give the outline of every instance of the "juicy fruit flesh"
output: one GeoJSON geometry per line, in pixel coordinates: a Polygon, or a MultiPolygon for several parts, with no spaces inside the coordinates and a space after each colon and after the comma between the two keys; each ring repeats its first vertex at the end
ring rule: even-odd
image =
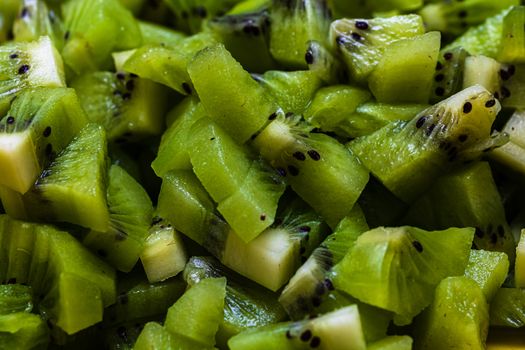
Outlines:
{"type": "Polygon", "coordinates": [[[523,292],[523,246],[513,243],[523,221],[522,182],[506,172],[508,167],[524,172],[520,124],[510,123],[499,133],[506,118],[522,104],[525,7],[514,1],[467,0],[440,4],[434,0],[362,0],[351,4],[342,0],[69,0],[0,0],[0,211],[17,218],[41,220],[43,225],[0,217],[0,313],[0,348],[67,347],[161,349],[229,347],[256,349],[402,349],[415,348],[485,347],[489,301],[492,325],[516,327],[524,324],[523,292]],[[218,270],[183,279],[179,275],[190,256],[214,254],[218,270]],[[108,129],[107,135],[77,143],[88,120],[108,129]],[[318,91],[326,88],[347,89],[352,96],[314,101],[318,91]],[[506,142],[510,132],[509,152],[483,163],[490,151],[506,142]],[[223,133],[197,130],[210,119],[219,125],[223,133]],[[407,208],[422,224],[403,228],[407,208]],[[235,276],[221,271],[224,264],[245,276],[234,289],[235,276]],[[496,10],[506,9],[475,29],[468,26],[480,23],[496,10]],[[130,290],[136,278],[152,282],[130,290]],[[447,6],[453,9],[448,19],[443,14],[447,6]],[[312,119],[310,108],[323,114],[312,119]],[[106,261],[123,272],[116,275],[106,261]],[[176,284],[175,292],[161,287],[176,284]],[[441,25],[441,33],[428,30],[441,25]],[[456,174],[466,168],[468,177],[456,174]]]}

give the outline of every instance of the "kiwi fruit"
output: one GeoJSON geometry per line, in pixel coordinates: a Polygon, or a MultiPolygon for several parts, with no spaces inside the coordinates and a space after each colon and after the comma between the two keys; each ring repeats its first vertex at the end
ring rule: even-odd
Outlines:
{"type": "Polygon", "coordinates": [[[438,57],[430,99],[431,103],[436,103],[453,95],[461,90],[463,86],[465,65],[465,61],[468,55],[468,52],[460,46],[449,50],[442,50],[438,57]]]}
{"type": "Polygon", "coordinates": [[[7,349],[46,349],[49,342],[49,330],[45,321],[41,319],[38,315],[24,312],[18,312],[4,315],[0,315],[0,347],[7,349]]]}
{"type": "Polygon", "coordinates": [[[32,290],[30,286],[19,284],[2,284],[0,287],[0,315],[21,312],[31,312],[33,308],[33,301],[32,290]]]}
{"type": "Polygon", "coordinates": [[[465,276],[466,276],[474,280],[481,288],[487,301],[491,302],[498,290],[502,285],[507,277],[509,270],[509,263],[507,255],[502,252],[494,252],[482,250],[471,250],[469,261],[465,270],[465,276]]]}
{"type": "Polygon", "coordinates": [[[503,287],[498,290],[491,303],[490,308],[490,325],[494,326],[514,328],[519,328],[525,326],[525,289],[503,287]]]}

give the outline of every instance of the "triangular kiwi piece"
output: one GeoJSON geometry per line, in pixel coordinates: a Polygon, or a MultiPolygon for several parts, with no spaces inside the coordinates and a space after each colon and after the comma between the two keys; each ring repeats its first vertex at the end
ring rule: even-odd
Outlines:
{"type": "Polygon", "coordinates": [[[88,124],[79,134],[58,156],[40,176],[31,192],[37,196],[39,200],[36,206],[50,206],[52,215],[47,220],[73,223],[85,227],[100,230],[108,229],[109,214],[106,202],[106,194],[107,148],[105,131],[102,127],[95,124],[88,124]]]}
{"type": "Polygon", "coordinates": [[[335,287],[366,303],[394,312],[395,316],[394,321],[399,324],[409,324],[411,319],[431,303],[435,287],[446,276],[462,275],[467,264],[474,233],[474,228],[452,228],[442,231],[431,232],[412,227],[405,226],[393,228],[380,227],[362,234],[341,262],[335,266],[331,274],[335,287]]]}

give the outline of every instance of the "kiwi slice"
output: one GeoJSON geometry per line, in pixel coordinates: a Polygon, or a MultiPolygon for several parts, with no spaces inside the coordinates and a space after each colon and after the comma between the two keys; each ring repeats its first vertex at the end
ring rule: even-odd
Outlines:
{"type": "Polygon", "coordinates": [[[261,73],[275,68],[276,65],[269,51],[270,16],[266,8],[264,10],[257,12],[230,14],[215,18],[208,23],[209,28],[214,32],[232,55],[246,70],[257,73],[261,73]]]}
{"type": "Polygon", "coordinates": [[[192,138],[190,154],[190,159],[195,173],[212,198],[218,203],[217,209],[242,240],[248,243],[273,223],[279,199],[285,188],[281,178],[274,170],[268,167],[261,161],[252,159],[247,146],[238,145],[234,140],[209,118],[201,118],[193,125],[190,131],[192,138]]]}
{"type": "Polygon", "coordinates": [[[8,43],[0,46],[0,57],[2,57],[2,63],[0,66],[0,115],[5,115],[13,99],[25,89],[35,87],[65,87],[65,81],[63,64],[60,56],[49,37],[43,36],[36,41],[13,43],[8,43]]]}
{"type": "Polygon", "coordinates": [[[224,302],[226,291],[226,278],[223,277],[219,278],[206,278],[195,284],[188,290],[183,295],[173,306],[169,308],[164,326],[167,331],[178,337],[183,337],[187,338],[203,347],[213,347],[215,344],[215,335],[223,318],[224,302]]]}
{"type": "MultiPolygon", "coordinates": [[[[43,221],[67,222],[97,230],[107,230],[109,217],[106,199],[106,179],[107,155],[106,134],[101,126],[94,124],[88,124],[42,173],[33,186],[23,197],[28,215],[33,218],[43,221]],[[90,207],[91,211],[85,211],[86,206],[90,207]]],[[[47,131],[50,135],[55,131],[48,127],[47,131]]]]}
{"type": "Polygon", "coordinates": [[[155,217],[146,239],[144,247],[140,256],[140,260],[150,283],[162,281],[175,276],[184,270],[188,258],[180,233],[175,230],[169,222],[159,217],[155,217]]]}
{"type": "Polygon", "coordinates": [[[159,45],[145,45],[130,53],[129,57],[123,62],[122,69],[125,71],[167,86],[184,95],[189,95],[194,94],[194,88],[187,71],[188,66],[195,54],[206,47],[215,44],[216,41],[212,33],[207,32],[203,32],[186,38],[182,40],[174,47],[159,45]]]}
{"type": "Polygon", "coordinates": [[[201,103],[195,97],[188,97],[180,103],[170,112],[166,118],[170,124],[167,130],[163,133],[156,158],[151,164],[151,166],[157,176],[164,177],[168,171],[178,169],[186,169],[188,170],[192,168],[189,152],[191,140],[190,133],[191,128],[195,122],[205,116],[205,112],[201,103]]]}
{"type": "Polygon", "coordinates": [[[396,103],[402,102],[409,103],[427,103],[429,99],[435,67],[436,67],[441,41],[441,34],[435,31],[413,37],[401,39],[392,43],[385,48],[375,68],[369,76],[368,85],[372,93],[379,102],[396,103]]]}
{"type": "Polygon", "coordinates": [[[473,55],[482,55],[493,58],[497,57],[500,47],[501,37],[503,30],[503,22],[504,18],[511,8],[507,8],[488,18],[482,23],[467,30],[466,32],[444,47],[443,51],[453,49],[459,47],[463,47],[468,52],[473,55]]]}
{"type": "Polygon", "coordinates": [[[117,165],[113,165],[109,168],[107,191],[107,200],[109,211],[108,230],[92,230],[83,240],[84,244],[121,271],[129,272],[138,261],[144,246],[153,213],[152,203],[148,195],[141,185],[123,169],[117,165]]]}
{"type": "Polygon", "coordinates": [[[229,340],[228,345],[231,350],[252,349],[256,350],[269,349],[307,349],[311,348],[334,349],[362,350],[366,349],[366,345],[364,337],[358,309],[357,305],[351,305],[313,319],[295,322],[279,323],[262,327],[249,329],[233,337],[229,340]]]}
{"type": "Polygon", "coordinates": [[[358,236],[362,233],[368,230],[365,218],[359,206],[355,206],[347,217],[340,222],[334,232],[327,237],[313,252],[308,259],[295,273],[280,295],[279,301],[283,306],[290,317],[294,320],[299,320],[310,314],[317,314],[316,309],[320,307],[328,293],[333,289],[333,285],[328,277],[328,273],[332,268],[336,264],[341,260],[348,250],[355,242],[358,236]]]}
{"type": "Polygon", "coordinates": [[[330,277],[335,287],[366,303],[394,312],[396,324],[407,324],[431,302],[435,287],[445,277],[463,274],[468,261],[474,230],[470,228],[452,228],[442,231],[431,232],[412,227],[405,226],[393,228],[378,227],[359,236],[353,246],[331,273],[330,277]]]}
{"type": "Polygon", "coordinates": [[[465,270],[465,276],[466,276],[474,280],[481,288],[488,302],[490,302],[504,282],[509,271],[509,263],[507,255],[501,252],[495,252],[480,250],[471,250],[469,261],[465,270]]]}
{"type": "Polygon", "coordinates": [[[73,138],[87,122],[84,113],[81,108],[76,94],[73,89],[59,88],[28,89],[17,97],[7,114],[0,121],[0,183],[22,194],[28,191],[34,183],[38,176],[48,164],[73,138]]]}
{"type": "Polygon", "coordinates": [[[431,103],[436,103],[455,94],[461,90],[463,86],[463,81],[465,65],[465,61],[468,55],[467,51],[461,47],[456,47],[450,50],[442,50],[438,57],[430,99],[431,103]]]}
{"type": "Polygon", "coordinates": [[[523,135],[525,135],[525,115],[521,110],[516,110],[509,119],[501,131],[509,136],[509,142],[501,146],[490,151],[489,154],[490,158],[495,160],[499,163],[513,171],[520,173],[525,173],[525,144],[523,141],[523,135]]]}
{"type": "Polygon", "coordinates": [[[326,44],[328,40],[329,27],[331,20],[331,14],[327,3],[310,0],[303,1],[293,0],[289,1],[285,0],[273,0],[270,12],[271,21],[270,34],[270,51],[275,60],[284,66],[288,68],[302,69],[306,68],[305,55],[308,45],[308,41],[313,40],[326,44]]]}
{"type": "MultiPolygon", "coordinates": [[[[338,127],[346,118],[350,119],[349,115],[355,112],[359,105],[371,99],[371,95],[369,91],[358,87],[343,85],[331,85],[333,86],[323,87],[317,90],[313,99],[304,112],[305,119],[312,125],[324,131],[336,131],[338,127]]],[[[352,120],[348,124],[353,125],[352,120]]]]}
{"type": "Polygon", "coordinates": [[[163,117],[167,111],[168,103],[168,91],[163,86],[146,79],[138,78],[134,75],[125,73],[99,72],[85,74],[73,80],[70,85],[76,90],[81,104],[90,122],[97,123],[104,126],[107,132],[108,140],[120,143],[137,140],[148,136],[159,135],[163,129],[163,117]]]}
{"type": "Polygon", "coordinates": [[[284,176],[294,191],[323,217],[331,227],[335,227],[340,220],[348,214],[365,186],[369,178],[368,173],[355,156],[336,140],[326,135],[318,133],[309,133],[310,127],[301,122],[299,117],[285,117],[281,114],[272,118],[271,123],[253,140],[253,145],[261,154],[278,172],[284,176]],[[326,193],[332,193],[328,197],[326,193]]]}
{"type": "Polygon", "coordinates": [[[382,339],[372,343],[368,345],[367,349],[374,350],[411,350],[413,345],[413,339],[407,335],[397,336],[388,336],[382,339]]]}
{"type": "Polygon", "coordinates": [[[188,72],[205,110],[210,117],[232,137],[239,143],[244,143],[260,130],[267,122],[269,118],[273,118],[278,108],[277,104],[268,96],[266,90],[255,81],[230,54],[222,44],[206,48],[198,53],[188,67],[188,72]]]}
{"type": "Polygon", "coordinates": [[[508,93],[502,87],[501,73],[504,67],[497,61],[492,58],[480,55],[478,56],[470,56],[465,59],[463,77],[463,88],[465,88],[476,85],[481,85],[494,95],[494,96],[502,101],[507,97],[508,93]]]}
{"type": "Polygon", "coordinates": [[[4,315],[0,315],[0,347],[4,349],[33,349],[38,350],[47,348],[49,343],[49,330],[45,321],[41,319],[38,315],[24,312],[18,312],[4,315]]]}
{"type": "Polygon", "coordinates": [[[180,343],[176,343],[172,336],[163,326],[156,322],[148,322],[144,327],[140,333],[134,345],[133,344],[133,349],[138,350],[161,349],[176,349],[182,345],[180,343]]]}
{"type": "Polygon", "coordinates": [[[411,202],[425,191],[435,179],[463,160],[479,157],[483,149],[490,148],[491,141],[489,139],[492,124],[500,108],[498,101],[482,86],[474,86],[464,90],[416,115],[412,120],[391,123],[374,133],[353,141],[349,146],[367,168],[392,192],[406,202],[411,202]]]}
{"type": "Polygon", "coordinates": [[[105,309],[104,314],[103,327],[107,329],[129,324],[133,324],[142,320],[149,320],[164,316],[167,310],[184,292],[187,284],[179,277],[170,279],[162,282],[153,284],[148,282],[141,270],[137,275],[134,270],[130,275],[119,275],[119,280],[117,286],[117,298],[116,303],[105,309]]]}
{"type": "Polygon", "coordinates": [[[473,348],[482,349],[486,347],[486,341],[489,323],[489,308],[481,288],[468,277],[449,277],[444,279],[437,286],[433,302],[416,321],[416,327],[414,339],[415,346],[419,349],[449,349],[460,344],[468,344],[473,348]]]}
{"type": "Polygon", "coordinates": [[[345,82],[348,77],[348,75],[342,63],[337,55],[329,48],[327,48],[325,44],[315,40],[309,40],[307,48],[304,58],[309,70],[313,72],[325,83],[330,85],[345,82]]]}
{"type": "Polygon", "coordinates": [[[184,277],[188,284],[192,285],[206,278],[227,277],[226,292],[224,306],[224,319],[220,324],[216,339],[219,346],[225,347],[228,339],[244,330],[249,328],[262,326],[282,321],[286,318],[285,312],[281,306],[277,301],[277,295],[228,269],[222,265],[212,257],[200,257],[194,256],[189,261],[184,270],[184,277]]]}
{"type": "MultiPolygon", "coordinates": [[[[508,63],[525,63],[525,58],[525,36],[522,30],[520,30],[525,24],[525,6],[514,6],[503,19],[501,41],[499,51],[497,57],[498,61],[508,63]]],[[[519,1],[510,1],[515,5],[519,5],[519,1]]]]}
{"type": "Polygon", "coordinates": [[[58,50],[61,50],[64,44],[64,30],[62,21],[58,14],[48,8],[44,0],[40,0],[20,0],[19,15],[15,20],[13,26],[13,32],[15,41],[32,41],[37,40],[42,36],[48,36],[58,50]]]}
{"type": "Polygon", "coordinates": [[[424,34],[425,30],[421,18],[416,15],[403,15],[390,17],[370,19],[340,19],[332,22],[330,30],[330,41],[334,47],[338,48],[352,78],[359,82],[364,82],[377,65],[385,49],[393,42],[398,40],[411,38],[420,35],[424,34]]]}
{"type": "Polygon", "coordinates": [[[115,51],[124,50],[135,48],[141,44],[142,38],[140,28],[132,13],[117,0],[76,0],[67,2],[62,8],[64,22],[66,42],[62,52],[62,56],[69,69],[76,74],[99,70],[109,69],[111,65],[111,53],[115,51]]]}
{"type": "Polygon", "coordinates": [[[514,5],[519,5],[519,1],[513,0],[506,0],[498,2],[487,0],[478,1],[478,0],[445,2],[444,1],[428,4],[419,11],[428,30],[437,30],[450,35],[457,36],[463,33],[470,27],[481,24],[490,16],[514,5]]]}
{"type": "Polygon", "coordinates": [[[503,327],[518,328],[525,326],[525,289],[515,288],[500,288],[497,292],[491,303],[490,312],[490,325],[503,327]]]}
{"type": "Polygon", "coordinates": [[[515,253],[515,246],[514,239],[506,219],[501,197],[495,183],[488,163],[482,162],[475,162],[446,175],[436,180],[431,189],[427,192],[412,205],[403,221],[410,224],[426,229],[444,229],[450,227],[476,227],[476,232],[473,243],[476,248],[494,251],[501,251],[507,254],[510,261],[514,261],[515,253]]]}

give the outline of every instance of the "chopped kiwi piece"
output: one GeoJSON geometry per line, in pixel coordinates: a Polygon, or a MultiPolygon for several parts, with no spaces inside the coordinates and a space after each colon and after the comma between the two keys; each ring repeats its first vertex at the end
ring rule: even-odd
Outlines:
{"type": "MultiPolygon", "coordinates": [[[[514,6],[503,19],[502,27],[501,40],[499,50],[497,57],[498,61],[506,63],[525,63],[525,34],[523,29],[525,25],[525,6],[514,6]]],[[[510,1],[515,5],[519,5],[519,1],[510,1]]]]}
{"type": "Polygon", "coordinates": [[[188,72],[205,110],[210,117],[232,137],[239,143],[244,143],[260,130],[277,111],[279,107],[268,95],[264,88],[256,82],[252,78],[221,44],[204,49],[198,53],[188,67],[188,72]]]}
{"type": "Polygon", "coordinates": [[[122,68],[125,71],[167,86],[184,95],[191,95],[195,93],[194,88],[187,71],[188,66],[196,53],[205,48],[216,43],[213,33],[203,32],[183,39],[178,45],[172,47],[163,45],[145,45],[130,53],[129,57],[124,62],[122,68]]]}
{"type": "Polygon", "coordinates": [[[61,18],[52,10],[51,11],[43,0],[23,0],[21,3],[21,8],[20,13],[14,22],[13,27],[13,33],[15,41],[30,41],[37,40],[42,36],[48,36],[58,50],[61,50],[64,44],[64,30],[61,18]]]}
{"type": "Polygon", "coordinates": [[[260,73],[273,69],[276,65],[269,51],[270,16],[267,10],[263,10],[258,12],[253,12],[234,14],[228,14],[211,20],[208,24],[209,28],[219,37],[219,41],[223,43],[227,49],[238,62],[247,70],[251,72],[260,73]]]}
{"type": "MultiPolygon", "coordinates": [[[[44,170],[36,181],[34,186],[22,197],[27,215],[33,219],[37,219],[41,221],[66,222],[97,230],[106,230],[108,226],[109,214],[106,199],[107,153],[106,134],[103,128],[95,124],[87,124],[72,141],[44,170]],[[90,210],[86,211],[87,206],[90,210]]],[[[49,135],[56,131],[49,126],[44,132],[49,135]]]]}
{"type": "Polygon", "coordinates": [[[267,91],[270,96],[275,100],[285,113],[301,114],[310,103],[316,92],[320,87],[322,82],[318,75],[311,71],[307,70],[305,71],[267,71],[263,74],[254,77],[267,91]]]}
{"type": "Polygon", "coordinates": [[[457,36],[461,34],[470,27],[483,23],[490,16],[514,5],[519,5],[519,1],[515,0],[507,0],[495,2],[490,0],[468,0],[449,2],[444,1],[428,4],[419,12],[423,19],[427,30],[437,30],[443,33],[457,36]]]}
{"type": "Polygon", "coordinates": [[[0,121],[0,183],[23,194],[28,191],[42,171],[73,138],[87,122],[85,115],[81,108],[76,94],[73,89],[59,88],[28,89],[18,96],[5,116],[0,121]]]}
{"type": "Polygon", "coordinates": [[[515,65],[511,64],[509,65],[504,65],[499,73],[502,80],[502,85],[501,92],[505,97],[502,101],[503,107],[515,108],[519,110],[525,108],[524,99],[523,97],[525,93],[523,81],[525,81],[525,65],[515,65]]]}
{"type": "Polygon", "coordinates": [[[37,315],[24,312],[18,312],[5,315],[0,315],[0,348],[7,349],[15,349],[28,350],[33,349],[37,350],[42,349],[47,349],[49,341],[49,330],[46,322],[37,315]]]}
{"type": "Polygon", "coordinates": [[[279,199],[285,188],[281,178],[273,169],[269,169],[264,163],[256,159],[252,160],[246,146],[239,145],[215,123],[208,118],[202,118],[193,125],[190,131],[192,138],[190,154],[190,159],[195,173],[214,201],[218,203],[217,209],[242,240],[248,242],[255,238],[273,223],[279,199]]]}
{"type": "Polygon", "coordinates": [[[405,226],[394,228],[378,227],[359,236],[353,246],[341,261],[332,271],[331,278],[335,287],[366,303],[394,312],[397,317],[393,320],[398,324],[407,324],[420,312],[431,303],[434,289],[444,277],[463,274],[468,261],[470,247],[474,234],[474,228],[451,228],[446,230],[431,232],[412,227],[405,226]]]}
{"type": "Polygon", "coordinates": [[[294,320],[299,320],[310,314],[315,314],[317,310],[321,305],[329,292],[333,289],[333,285],[327,275],[334,265],[338,263],[347,252],[350,247],[354,244],[360,234],[368,230],[365,218],[359,206],[355,206],[347,217],[340,222],[334,232],[327,237],[313,252],[308,259],[295,273],[280,295],[279,301],[283,306],[290,317],[294,320]]]}
{"type": "Polygon", "coordinates": [[[315,73],[324,83],[331,84],[339,83],[347,80],[348,75],[339,57],[321,42],[314,40],[310,40],[305,54],[305,60],[309,70],[315,73]]]}
{"type": "Polygon", "coordinates": [[[428,103],[434,72],[440,47],[440,33],[435,31],[418,36],[399,40],[390,44],[389,46],[385,48],[375,68],[371,73],[368,80],[368,84],[372,93],[379,102],[396,103],[402,102],[423,103],[428,103]],[[410,55],[406,55],[409,51],[410,55]]]}
{"type": "Polygon", "coordinates": [[[420,16],[414,15],[403,15],[390,17],[370,19],[339,19],[331,23],[330,37],[331,43],[340,51],[352,78],[359,82],[364,82],[368,76],[375,68],[378,64],[386,48],[392,43],[399,40],[411,38],[420,35],[424,34],[425,30],[420,16]]]}
{"type": "Polygon", "coordinates": [[[152,283],[162,281],[174,276],[184,270],[188,258],[180,233],[175,230],[170,223],[165,220],[159,218],[154,220],[153,224],[150,228],[140,258],[148,279],[152,283]]]}
{"type": "Polygon", "coordinates": [[[314,126],[326,131],[336,131],[338,126],[351,114],[355,112],[359,105],[371,99],[371,93],[364,89],[347,85],[334,85],[325,87],[319,89],[305,111],[304,116],[307,121],[314,126]]]}
{"type": "Polygon", "coordinates": [[[97,123],[104,126],[107,132],[108,140],[120,143],[131,141],[154,135],[159,135],[163,129],[163,117],[167,110],[168,104],[168,92],[166,88],[147,79],[139,78],[133,75],[125,73],[99,72],[94,72],[82,75],[73,80],[70,85],[76,90],[81,104],[90,122],[97,123]]]}
{"type": "Polygon", "coordinates": [[[140,45],[142,41],[141,31],[131,12],[121,5],[118,0],[72,0],[63,5],[62,9],[64,20],[66,42],[62,51],[62,55],[67,66],[76,74],[92,71],[108,69],[111,65],[111,53],[115,51],[131,49],[140,45]]]}
{"type": "Polygon", "coordinates": [[[515,251],[515,243],[509,226],[506,220],[502,201],[492,175],[490,166],[485,162],[475,162],[448,174],[436,180],[433,184],[431,189],[422,196],[410,207],[404,222],[429,230],[444,229],[450,227],[472,227],[477,228],[473,243],[476,248],[494,251],[501,251],[507,254],[510,261],[514,261],[515,251]]]}
{"type": "Polygon", "coordinates": [[[302,124],[298,117],[286,118],[279,114],[257,137],[252,144],[261,154],[279,173],[283,175],[296,193],[321,215],[322,215],[330,226],[335,227],[340,220],[349,213],[369,179],[368,173],[353,154],[337,141],[326,135],[318,133],[308,133],[309,126],[302,124]]]}
{"type": "Polygon", "coordinates": [[[463,81],[465,65],[465,60],[469,54],[463,47],[457,47],[450,50],[442,50],[438,57],[430,99],[431,103],[436,103],[455,94],[463,88],[463,81]]]}
{"type": "Polygon", "coordinates": [[[502,129],[503,132],[509,135],[509,142],[501,146],[490,151],[489,154],[491,158],[502,164],[507,168],[519,173],[525,173],[525,142],[523,142],[525,134],[525,113],[517,109],[513,114],[502,129]]]}
{"type": "Polygon", "coordinates": [[[467,344],[474,349],[482,349],[486,347],[486,341],[489,323],[489,308],[481,288],[468,277],[449,277],[442,280],[437,287],[432,304],[417,319],[414,339],[417,349],[450,349],[459,344],[467,344]]]}
{"type": "Polygon", "coordinates": [[[144,246],[153,213],[152,203],[148,195],[141,185],[122,168],[117,165],[113,165],[108,169],[107,200],[109,212],[108,230],[93,230],[84,238],[83,243],[98,254],[102,258],[108,261],[120,271],[129,272],[138,261],[144,246]]]}
{"type": "Polygon", "coordinates": [[[328,38],[329,27],[331,20],[331,16],[327,2],[322,1],[308,0],[298,1],[300,0],[273,0],[270,10],[270,18],[271,22],[270,31],[270,51],[275,60],[284,66],[290,68],[301,69],[306,68],[305,54],[310,40],[316,40],[323,44],[327,44],[328,38]]]}
{"type": "Polygon", "coordinates": [[[2,57],[2,64],[0,64],[0,115],[4,115],[8,110],[13,99],[25,89],[37,87],[65,87],[64,69],[62,59],[53,44],[49,37],[43,36],[36,41],[13,43],[8,43],[0,46],[0,57],[2,57]]]}
{"type": "Polygon", "coordinates": [[[471,250],[468,264],[465,270],[465,276],[474,280],[481,288],[488,302],[492,300],[497,291],[502,285],[507,277],[509,269],[509,263],[507,255],[502,252],[494,252],[482,250],[471,250]]]}
{"type": "Polygon", "coordinates": [[[226,268],[213,258],[209,257],[195,257],[190,259],[184,270],[184,277],[188,284],[192,285],[206,278],[227,277],[226,292],[224,306],[224,318],[220,325],[216,337],[218,345],[226,347],[226,343],[228,339],[246,329],[254,327],[258,327],[282,321],[286,318],[285,312],[277,300],[277,295],[226,268]]]}
{"type": "Polygon", "coordinates": [[[391,123],[372,134],[355,140],[349,146],[364,165],[392,192],[406,202],[411,202],[420,195],[431,185],[432,181],[447,171],[460,160],[480,156],[484,147],[482,142],[488,142],[492,124],[500,108],[498,101],[487,90],[480,86],[473,86],[460,92],[445,100],[422,111],[411,120],[391,123]],[[466,152],[466,156],[461,155],[466,152]],[[477,148],[481,145],[482,149],[477,148]]]}
{"type": "Polygon", "coordinates": [[[501,64],[492,58],[480,55],[478,56],[470,56],[466,58],[464,62],[463,83],[463,88],[467,88],[476,85],[481,85],[490,92],[497,98],[502,100],[506,97],[501,90],[501,80],[500,73],[503,68],[501,64]]]}
{"type": "Polygon", "coordinates": [[[515,288],[500,288],[493,299],[490,306],[490,325],[503,327],[518,328],[525,326],[525,289],[515,288]]]}
{"type": "Polygon", "coordinates": [[[488,18],[482,24],[470,28],[462,35],[443,48],[443,51],[450,50],[459,47],[463,47],[468,52],[473,55],[483,55],[489,57],[495,58],[499,52],[502,32],[503,32],[503,22],[504,18],[511,8],[508,8],[488,18]]]}
{"type": "Polygon", "coordinates": [[[190,170],[192,167],[189,153],[191,141],[191,129],[194,123],[205,116],[205,112],[201,103],[195,97],[188,97],[177,105],[166,117],[170,123],[168,129],[163,133],[156,158],[151,165],[157,176],[164,177],[170,170],[183,169],[190,170]]]}
{"type": "Polygon", "coordinates": [[[33,300],[31,287],[25,285],[17,284],[8,284],[6,285],[0,285],[0,315],[2,315],[20,312],[31,312],[33,308],[33,300]]]}
{"type": "Polygon", "coordinates": [[[219,278],[206,278],[191,286],[173,306],[169,308],[164,325],[167,331],[178,337],[185,337],[193,341],[203,348],[209,348],[215,346],[215,335],[223,318],[224,301],[226,293],[226,278],[223,277],[219,278]]]}
{"type": "Polygon", "coordinates": [[[104,328],[108,328],[120,326],[133,323],[142,320],[155,318],[164,316],[167,309],[173,305],[184,292],[187,284],[180,278],[174,278],[161,282],[152,284],[147,281],[141,272],[139,279],[132,275],[136,272],[134,270],[130,275],[125,276],[119,275],[119,281],[117,285],[118,296],[115,304],[111,305],[105,309],[103,324],[104,328]]]}
{"type": "Polygon", "coordinates": [[[273,325],[249,329],[233,337],[229,340],[228,345],[231,350],[251,349],[255,350],[272,349],[307,349],[311,348],[330,349],[337,350],[341,349],[354,350],[362,350],[366,349],[366,345],[364,337],[358,307],[355,305],[351,305],[313,319],[294,322],[278,323],[273,325]]]}
{"type": "Polygon", "coordinates": [[[133,347],[133,349],[138,350],[164,349],[167,350],[176,349],[182,345],[174,340],[172,336],[163,326],[156,322],[148,322],[142,330],[133,347]]]}

